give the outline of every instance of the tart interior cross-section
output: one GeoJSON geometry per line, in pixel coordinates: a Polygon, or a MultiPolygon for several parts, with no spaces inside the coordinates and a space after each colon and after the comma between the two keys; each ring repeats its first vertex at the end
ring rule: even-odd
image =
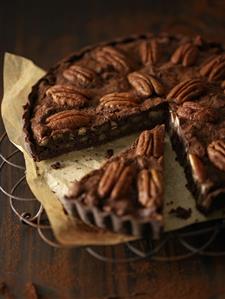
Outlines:
{"type": "MultiPolygon", "coordinates": [[[[194,38],[178,35],[160,34],[156,36],[151,34],[143,34],[96,45],[77,52],[66,58],[50,69],[47,74],[34,85],[28,99],[28,103],[24,107],[24,128],[27,145],[34,159],[38,161],[54,157],[70,151],[100,144],[137,131],[150,130],[157,125],[166,124],[175,151],[179,161],[184,168],[187,177],[188,187],[196,199],[198,208],[204,213],[208,213],[214,209],[225,205],[225,50],[220,44],[209,42],[198,36],[194,38]]],[[[104,199],[101,203],[108,213],[119,216],[113,205],[120,204],[110,193],[109,200],[104,199]]],[[[133,156],[126,168],[126,187],[134,173],[138,175],[129,164],[138,166],[138,158],[133,156]]],[[[108,167],[121,169],[120,162],[116,160],[108,167]]],[[[87,202],[89,197],[84,196],[83,202],[88,206],[87,202]]],[[[132,202],[126,201],[127,208],[132,202]]],[[[95,209],[96,199],[92,204],[95,209]]],[[[102,227],[101,222],[95,224],[102,227]]],[[[104,166],[98,173],[103,172],[104,166]]]]}

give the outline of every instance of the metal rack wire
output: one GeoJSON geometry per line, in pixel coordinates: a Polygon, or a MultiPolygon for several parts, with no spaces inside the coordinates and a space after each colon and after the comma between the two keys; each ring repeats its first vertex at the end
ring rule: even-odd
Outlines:
{"type": "MultiPolygon", "coordinates": [[[[83,247],[93,257],[104,262],[131,262],[147,258],[157,261],[176,261],[188,258],[195,255],[214,256],[220,256],[225,255],[225,238],[220,236],[225,233],[225,218],[224,220],[195,225],[175,232],[165,233],[159,241],[145,240],[144,239],[119,245],[111,246],[113,250],[120,246],[122,246],[126,254],[125,258],[117,257],[115,253],[113,258],[107,256],[104,251],[110,246],[92,247],[83,247]],[[176,254],[170,254],[171,245],[175,249],[176,254]]],[[[18,189],[22,183],[26,185],[25,172],[26,170],[23,161],[23,157],[20,151],[12,145],[12,149],[8,155],[4,154],[4,143],[8,144],[7,149],[10,143],[5,132],[0,138],[0,172],[2,177],[4,168],[12,168],[20,173],[19,178],[12,182],[7,191],[0,183],[0,191],[9,199],[9,203],[12,210],[22,223],[30,226],[36,229],[42,240],[51,246],[58,248],[64,247],[55,241],[52,233],[49,237],[49,232],[51,232],[51,227],[48,222],[44,209],[40,203],[33,197],[25,197],[16,195],[18,189]],[[27,202],[39,207],[33,215],[30,212],[24,211],[27,202]],[[21,213],[15,204],[22,205],[23,210],[21,213]],[[12,160],[16,158],[21,163],[14,163],[12,160]]]]}

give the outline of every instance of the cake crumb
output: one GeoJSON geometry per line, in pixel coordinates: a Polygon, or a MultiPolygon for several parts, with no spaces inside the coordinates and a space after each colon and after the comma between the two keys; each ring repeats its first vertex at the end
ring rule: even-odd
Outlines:
{"type": "Polygon", "coordinates": [[[56,169],[54,170],[62,168],[62,164],[60,162],[56,162],[52,164],[51,163],[51,168],[56,169]]]}
{"type": "Polygon", "coordinates": [[[192,210],[191,208],[187,208],[187,209],[182,207],[178,207],[176,208],[174,210],[174,208],[169,211],[169,214],[173,214],[175,217],[186,220],[186,219],[190,218],[191,214],[192,214],[192,210]]]}
{"type": "Polygon", "coordinates": [[[171,201],[169,202],[167,202],[166,205],[168,206],[173,204],[175,202],[171,201]]]}

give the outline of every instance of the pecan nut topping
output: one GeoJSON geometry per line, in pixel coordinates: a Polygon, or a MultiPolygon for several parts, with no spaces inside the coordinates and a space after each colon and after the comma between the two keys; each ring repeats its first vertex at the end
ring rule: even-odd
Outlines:
{"type": "Polygon", "coordinates": [[[115,70],[116,70],[119,72],[125,73],[129,72],[130,68],[128,61],[124,54],[118,50],[112,47],[108,46],[107,46],[100,49],[96,52],[95,59],[101,64],[107,66],[113,66],[115,70]]]}
{"type": "Polygon", "coordinates": [[[125,196],[131,186],[131,184],[133,177],[133,167],[130,165],[129,165],[125,167],[121,173],[117,181],[112,190],[110,198],[112,199],[116,199],[125,196]]]}
{"type": "Polygon", "coordinates": [[[225,54],[219,54],[221,55],[216,55],[211,56],[205,63],[204,62],[200,69],[200,73],[202,76],[206,76],[210,82],[216,80],[220,80],[224,78],[225,76],[225,54]]]}
{"type": "Polygon", "coordinates": [[[109,196],[112,200],[120,198],[124,196],[128,190],[131,184],[132,178],[133,168],[131,165],[125,166],[124,161],[123,159],[119,159],[111,162],[107,167],[99,183],[98,188],[98,193],[101,198],[103,198],[107,196],[109,196]]]}
{"type": "Polygon", "coordinates": [[[101,198],[103,198],[108,195],[111,191],[120,174],[124,167],[124,160],[122,159],[117,159],[119,160],[112,161],[107,167],[99,183],[98,188],[98,193],[101,198]]]}
{"type": "Polygon", "coordinates": [[[153,157],[157,159],[161,157],[163,154],[163,144],[162,142],[165,128],[163,127],[165,126],[160,126],[154,130],[153,133],[149,131],[145,131],[141,133],[140,137],[138,138],[135,150],[135,154],[138,156],[142,156],[153,157]]]}
{"type": "Polygon", "coordinates": [[[194,102],[185,102],[185,103],[177,109],[177,114],[182,118],[192,120],[194,121],[213,122],[216,120],[216,113],[212,108],[206,107],[194,102]]]}
{"type": "Polygon", "coordinates": [[[139,72],[133,72],[128,75],[128,80],[129,82],[134,88],[139,95],[143,97],[147,97],[151,96],[154,91],[156,95],[163,95],[164,93],[164,88],[157,78],[151,75],[139,72]]]}
{"type": "Polygon", "coordinates": [[[207,176],[203,162],[200,159],[197,155],[193,154],[189,154],[188,156],[191,167],[192,168],[193,176],[198,182],[202,183],[206,180],[207,176]]]}
{"type": "Polygon", "coordinates": [[[183,66],[185,67],[189,66],[194,65],[197,59],[198,54],[198,50],[197,46],[196,46],[191,43],[187,43],[180,45],[175,51],[171,57],[171,61],[173,64],[177,64],[182,63],[183,66]]]}
{"type": "Polygon", "coordinates": [[[69,129],[73,130],[87,125],[90,124],[92,117],[86,113],[83,112],[83,113],[77,110],[67,110],[52,115],[47,118],[46,121],[47,126],[53,130],[58,130],[69,129]]]}
{"type": "Polygon", "coordinates": [[[159,44],[156,39],[151,39],[149,42],[145,41],[143,41],[140,45],[140,54],[142,62],[145,65],[151,63],[149,64],[153,64],[157,63],[160,58],[161,55],[160,54],[159,44]]]}
{"type": "Polygon", "coordinates": [[[207,149],[209,158],[212,163],[218,168],[223,171],[225,171],[225,140],[218,140],[214,141],[209,145],[207,149]]]}
{"type": "Polygon", "coordinates": [[[162,139],[160,136],[162,133],[163,132],[155,132],[153,135],[152,133],[148,131],[143,131],[138,139],[137,144],[135,150],[135,154],[138,156],[142,156],[153,157],[157,159],[161,157],[162,155],[163,148],[162,139]]]}
{"type": "Polygon", "coordinates": [[[81,66],[77,65],[73,65],[68,68],[69,69],[64,70],[63,74],[64,78],[65,78],[72,83],[78,83],[80,86],[85,87],[89,86],[94,82],[96,81],[97,75],[94,71],[86,67],[81,66]]]}
{"type": "Polygon", "coordinates": [[[178,84],[174,87],[172,89],[168,94],[166,99],[173,100],[173,98],[175,102],[179,104],[189,100],[197,97],[203,94],[204,92],[204,87],[203,82],[199,79],[189,79],[191,80],[186,80],[178,84]]]}
{"type": "Polygon", "coordinates": [[[128,75],[128,80],[129,82],[134,88],[139,95],[144,97],[148,97],[152,94],[154,90],[149,77],[148,76],[148,75],[138,72],[133,72],[128,75]]]}
{"type": "Polygon", "coordinates": [[[149,75],[151,83],[155,92],[155,94],[160,96],[164,95],[165,91],[165,90],[162,84],[159,80],[159,79],[152,75],[149,75]]]}
{"type": "Polygon", "coordinates": [[[136,144],[135,154],[138,155],[142,156],[143,155],[147,156],[151,156],[153,152],[153,138],[152,134],[148,131],[143,131],[138,139],[137,146],[136,144]]]}
{"type": "Polygon", "coordinates": [[[138,174],[137,182],[138,192],[138,199],[141,204],[145,207],[150,208],[154,211],[162,205],[159,194],[160,195],[162,192],[162,180],[159,171],[155,170],[156,169],[151,169],[150,172],[146,169],[142,169],[138,174]]]}
{"type": "Polygon", "coordinates": [[[54,102],[60,106],[67,106],[75,108],[80,108],[84,106],[88,101],[87,97],[79,91],[69,86],[63,85],[56,85],[51,87],[46,91],[46,95],[51,97],[54,102]]]}
{"type": "Polygon", "coordinates": [[[100,100],[100,106],[106,107],[109,108],[115,108],[119,107],[123,108],[132,107],[137,107],[138,105],[137,100],[134,95],[128,92],[123,92],[119,93],[111,93],[103,96],[100,100]]]}

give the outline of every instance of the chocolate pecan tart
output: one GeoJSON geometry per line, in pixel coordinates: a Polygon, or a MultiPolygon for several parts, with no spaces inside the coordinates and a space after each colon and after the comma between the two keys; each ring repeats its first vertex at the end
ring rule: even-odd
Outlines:
{"type": "Polygon", "coordinates": [[[27,144],[34,159],[39,160],[50,158],[69,151],[99,144],[130,133],[147,129],[151,129],[156,125],[168,123],[172,142],[180,162],[184,166],[190,189],[196,198],[199,208],[206,213],[213,208],[225,204],[225,68],[225,52],[223,47],[219,44],[206,41],[199,36],[192,38],[180,35],[169,35],[164,33],[159,35],[145,34],[126,38],[85,48],[60,62],[47,73],[33,88],[29,96],[28,102],[24,108],[24,127],[27,144]]]}
{"type": "Polygon", "coordinates": [[[163,224],[162,214],[163,200],[163,152],[164,144],[165,126],[162,125],[150,130],[143,131],[139,137],[129,149],[113,157],[109,160],[99,169],[93,171],[71,186],[68,196],[65,197],[64,205],[69,214],[78,215],[85,223],[97,225],[102,228],[108,228],[115,232],[131,234],[138,236],[148,234],[154,237],[158,237],[163,224]]]}

